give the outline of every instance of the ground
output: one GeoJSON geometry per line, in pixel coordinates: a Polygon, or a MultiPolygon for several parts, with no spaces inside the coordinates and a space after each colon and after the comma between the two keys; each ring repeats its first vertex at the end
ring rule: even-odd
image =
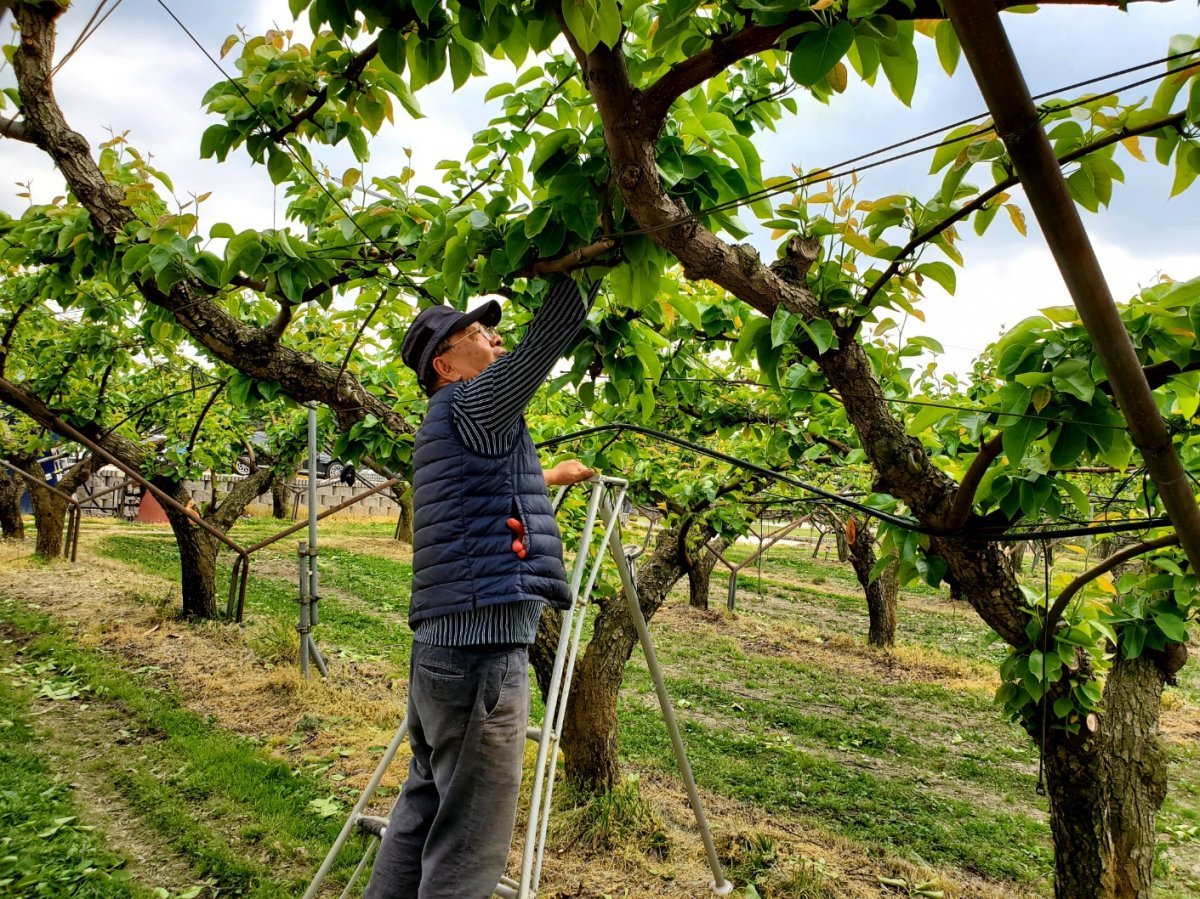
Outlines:
{"type": "MultiPolygon", "coordinates": [[[[402,717],[409,641],[404,619],[410,571],[408,549],[390,539],[390,524],[349,521],[321,525],[322,618],[315,637],[330,662],[331,678],[303,680],[296,669],[294,538],[254,556],[244,625],[180,622],[173,542],[164,528],[85,521],[78,563],[34,563],[25,543],[0,546],[0,771],[23,772],[10,789],[0,776],[1,843],[0,881],[20,895],[171,897],[300,895],[402,717]]],[[[793,545],[773,548],[762,569],[740,575],[737,612],[724,611],[725,583],[717,568],[711,612],[689,608],[683,587],[651,624],[719,850],[739,896],[836,897],[908,896],[1007,897],[1049,895],[1050,853],[1035,747],[1026,734],[1003,721],[991,698],[1001,651],[969,609],[927,589],[903,596],[899,645],[887,653],[865,647],[866,612],[849,568],[793,545]]],[[[542,880],[544,898],[706,896],[709,874],[644,664],[635,651],[620,708],[622,761],[630,780],[607,805],[578,808],[561,788],[542,880]]],[[[1200,677],[1192,664],[1164,699],[1163,730],[1172,753],[1172,790],[1161,819],[1160,895],[1200,895],[1200,677]]],[[[233,536],[247,544],[279,529],[276,521],[251,519],[240,523],[233,536]]],[[[374,810],[386,812],[404,767],[402,749],[374,810]]],[[[346,851],[325,894],[337,895],[361,850],[346,851]]]]}

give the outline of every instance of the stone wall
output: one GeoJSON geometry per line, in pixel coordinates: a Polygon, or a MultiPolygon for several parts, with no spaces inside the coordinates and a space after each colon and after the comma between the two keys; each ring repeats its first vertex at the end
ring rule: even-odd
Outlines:
{"type": "MultiPolygon", "coordinates": [[[[118,515],[123,502],[132,507],[128,514],[132,518],[136,513],[136,486],[126,490],[119,489],[100,497],[95,502],[88,502],[88,496],[102,493],[128,480],[127,476],[114,467],[106,466],[98,471],[88,483],[76,492],[75,498],[85,503],[84,515],[118,515]]],[[[376,474],[363,471],[353,487],[335,481],[319,482],[317,494],[319,512],[335,506],[383,481],[376,474]]],[[[342,512],[336,513],[336,517],[396,517],[399,506],[388,489],[360,501],[342,512]]],[[[298,517],[307,517],[307,481],[303,478],[289,482],[289,505],[285,513],[290,518],[295,507],[298,517]],[[299,495],[298,509],[295,499],[299,495]]],[[[186,480],[183,485],[198,505],[211,501],[213,488],[211,475],[201,480],[186,480]]],[[[271,515],[272,499],[269,492],[258,497],[247,506],[246,513],[252,515],[271,515]]],[[[230,482],[241,480],[241,476],[217,474],[216,479],[219,498],[227,494],[230,482]]]]}

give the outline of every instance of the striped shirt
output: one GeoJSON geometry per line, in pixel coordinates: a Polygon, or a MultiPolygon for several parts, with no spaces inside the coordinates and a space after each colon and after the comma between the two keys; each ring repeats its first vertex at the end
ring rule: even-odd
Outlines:
{"type": "MultiPolygon", "coordinates": [[[[531,323],[523,340],[509,353],[492,362],[485,370],[458,389],[451,412],[463,443],[473,453],[493,457],[507,452],[519,429],[527,405],[573,341],[599,290],[599,280],[590,288],[586,302],[574,281],[568,277],[553,285],[531,323]]],[[[535,638],[543,602],[532,600],[494,605],[473,611],[430,618],[417,623],[413,640],[432,645],[457,646],[530,644],[535,638]]]]}

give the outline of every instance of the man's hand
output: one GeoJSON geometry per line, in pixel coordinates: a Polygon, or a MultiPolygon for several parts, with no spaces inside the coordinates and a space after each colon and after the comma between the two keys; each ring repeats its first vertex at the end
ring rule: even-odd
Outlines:
{"type": "Polygon", "coordinates": [[[593,476],[597,473],[576,459],[562,461],[550,469],[543,469],[544,480],[548,487],[557,486],[569,486],[581,482],[593,476]]]}

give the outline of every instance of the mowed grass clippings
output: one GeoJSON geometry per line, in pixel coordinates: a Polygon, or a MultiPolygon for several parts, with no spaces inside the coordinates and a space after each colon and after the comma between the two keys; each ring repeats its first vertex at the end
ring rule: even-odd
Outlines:
{"type": "MultiPolygon", "coordinates": [[[[140,823],[187,863],[195,878],[208,886],[206,894],[260,898],[298,894],[311,867],[324,853],[341,823],[320,812],[331,800],[325,780],[294,769],[262,750],[254,741],[232,735],[185,707],[181,696],[152,671],[130,671],[114,658],[79,648],[50,617],[18,608],[12,601],[0,599],[10,643],[7,673],[18,683],[41,684],[41,695],[73,703],[72,732],[46,735],[48,741],[68,740],[90,745],[89,765],[108,771],[108,781],[140,823]]],[[[345,878],[347,858],[336,875],[345,878]]],[[[50,891],[44,895],[72,895],[50,891]]]]}

